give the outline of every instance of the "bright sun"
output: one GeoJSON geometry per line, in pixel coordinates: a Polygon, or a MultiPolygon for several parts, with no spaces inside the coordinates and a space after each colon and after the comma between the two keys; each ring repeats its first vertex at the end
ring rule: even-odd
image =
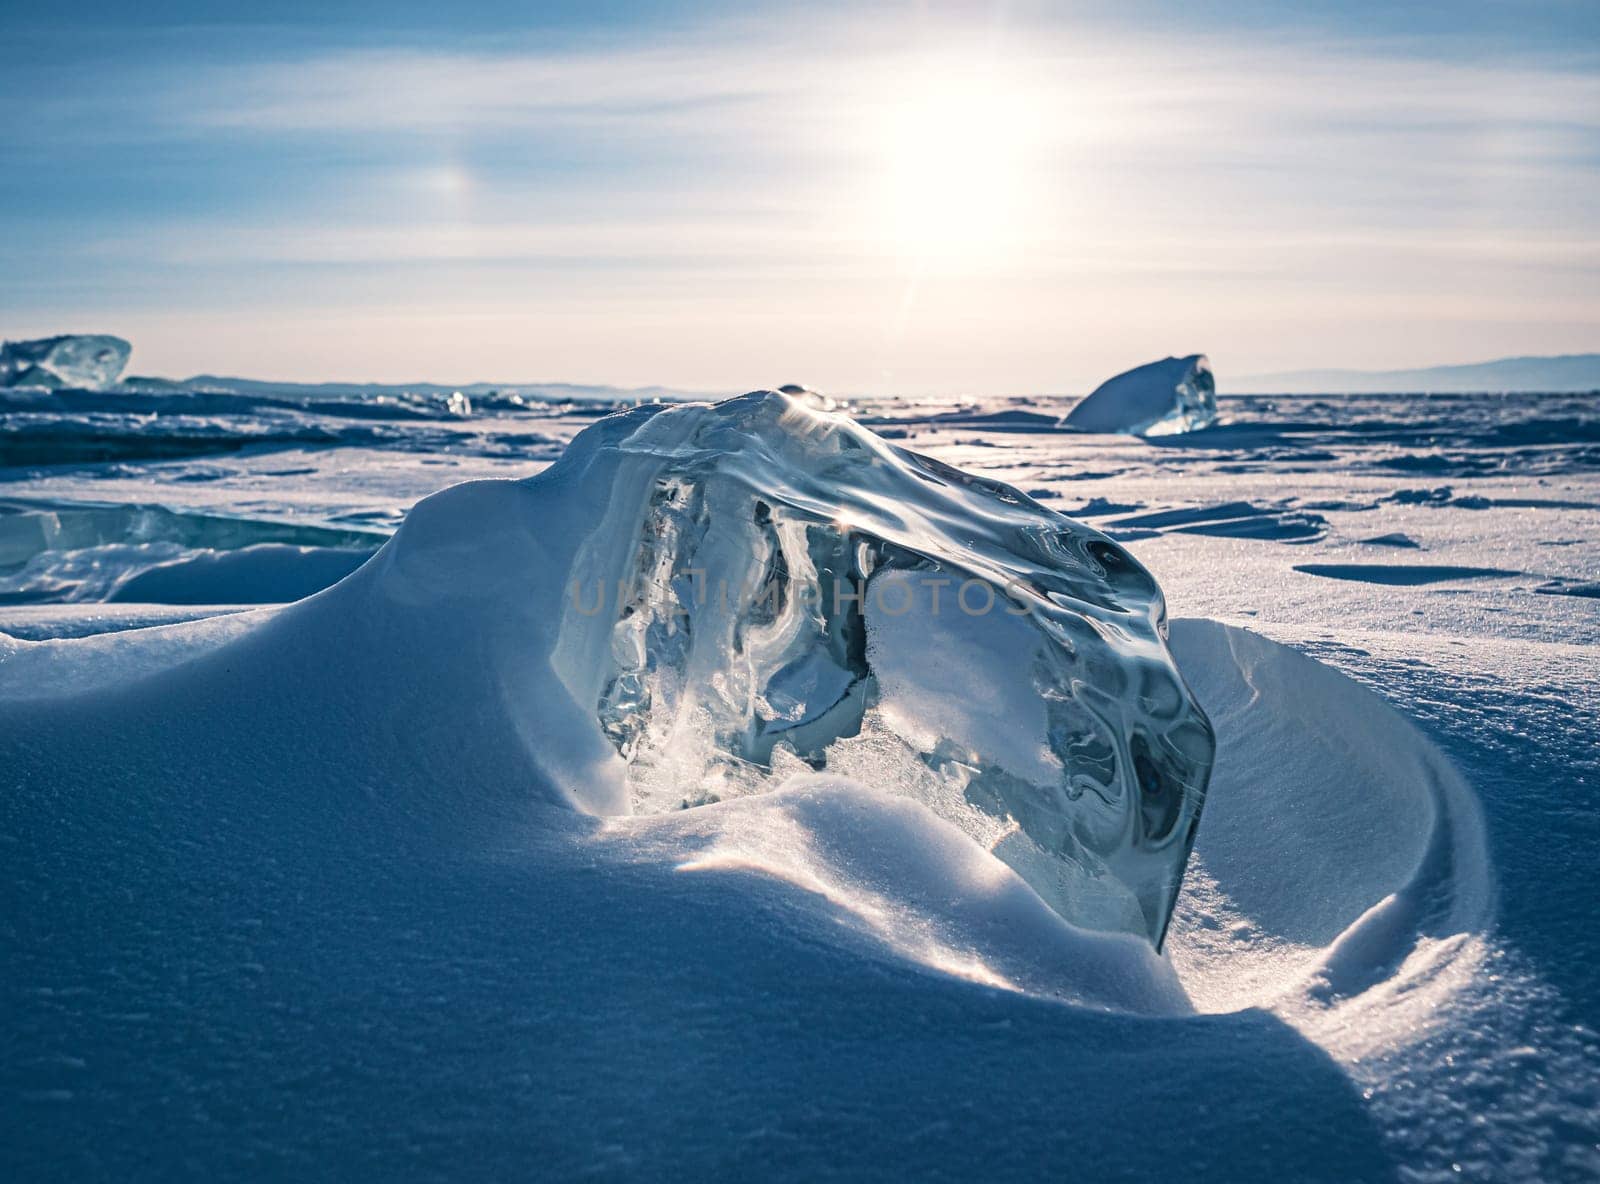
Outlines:
{"type": "Polygon", "coordinates": [[[886,237],[900,255],[922,269],[995,261],[1018,250],[1036,144],[1037,110],[1027,93],[990,79],[941,76],[924,81],[891,99],[882,135],[884,170],[881,215],[886,237]]]}

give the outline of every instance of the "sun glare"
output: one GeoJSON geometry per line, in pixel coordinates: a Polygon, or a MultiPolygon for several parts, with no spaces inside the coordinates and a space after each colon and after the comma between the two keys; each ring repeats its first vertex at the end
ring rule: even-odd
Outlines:
{"type": "Polygon", "coordinates": [[[924,80],[890,99],[882,133],[882,216],[885,237],[899,254],[921,269],[995,261],[1015,253],[1019,246],[1036,140],[1037,112],[1026,91],[987,77],[956,77],[945,75],[924,80]]]}

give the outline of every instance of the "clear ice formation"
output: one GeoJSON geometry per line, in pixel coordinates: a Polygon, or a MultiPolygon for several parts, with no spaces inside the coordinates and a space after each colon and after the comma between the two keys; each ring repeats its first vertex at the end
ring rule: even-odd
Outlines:
{"type": "Polygon", "coordinates": [[[1080,927],[1142,934],[1159,947],[1191,846],[1213,758],[1213,732],[1166,651],[1164,598],[1150,574],[1116,543],[1009,488],[890,444],[849,419],[765,390],[718,403],[641,408],[603,420],[576,439],[561,464],[580,467],[607,453],[616,463],[607,512],[574,566],[555,666],[570,689],[594,701],[602,728],[626,763],[634,811],[659,812],[771,789],[793,773],[823,769],[916,798],[965,830],[1020,873],[1059,914],[1080,927]]]}
{"type": "Polygon", "coordinates": [[[840,409],[839,403],[831,397],[822,394],[798,383],[790,383],[777,388],[778,392],[788,396],[816,410],[825,411],[834,411],[840,409]]]}
{"type": "Polygon", "coordinates": [[[20,387],[24,386],[97,390],[106,388],[115,382],[128,362],[132,347],[126,340],[110,335],[65,335],[42,339],[0,344],[0,387],[20,387]]]}
{"type": "Polygon", "coordinates": [[[1066,418],[1067,426],[1088,432],[1155,436],[1177,434],[1207,427],[1217,420],[1214,377],[1204,354],[1181,358],[1171,357],[1132,369],[1107,380],[1085,397],[1066,418]]]}

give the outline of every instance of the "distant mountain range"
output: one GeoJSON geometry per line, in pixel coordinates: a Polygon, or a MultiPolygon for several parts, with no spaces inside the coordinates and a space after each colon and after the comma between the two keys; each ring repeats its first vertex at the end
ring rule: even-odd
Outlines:
{"type": "Polygon", "coordinates": [[[1390,371],[1369,371],[1346,369],[1306,370],[1233,378],[1224,373],[1218,378],[1218,394],[1236,394],[1496,392],[1509,391],[1568,392],[1600,391],[1600,353],[1543,357],[1514,357],[1479,363],[1390,371]]]}
{"type": "MultiPolygon", "coordinates": [[[[315,383],[274,381],[202,374],[181,380],[181,386],[260,395],[289,392],[311,395],[343,396],[356,395],[447,395],[456,390],[475,397],[495,392],[533,397],[543,400],[599,401],[704,398],[702,393],[681,391],[659,386],[632,388],[552,382],[544,383],[515,383],[469,382],[450,384],[427,382],[402,383],[337,382],[315,383]]],[[[162,382],[158,379],[137,379],[146,383],[162,382]]]]}
{"type": "MultiPolygon", "coordinates": [[[[1319,394],[1485,392],[1600,392],[1600,353],[1542,357],[1515,357],[1470,364],[1387,371],[1344,369],[1314,369],[1234,377],[1225,370],[1218,376],[1218,394],[1319,394]]],[[[199,374],[183,381],[181,385],[256,394],[291,391],[323,395],[433,394],[446,395],[457,389],[474,398],[492,391],[546,400],[601,401],[702,398],[721,398],[728,393],[688,391],[659,386],[634,388],[564,383],[372,383],[350,382],[310,383],[278,382],[199,374]]],[[[129,381],[154,385],[165,380],[143,378],[129,381]]]]}

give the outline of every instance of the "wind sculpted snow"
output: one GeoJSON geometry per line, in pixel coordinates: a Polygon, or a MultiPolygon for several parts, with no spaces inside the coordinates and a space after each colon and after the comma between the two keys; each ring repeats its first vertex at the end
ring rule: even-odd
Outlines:
{"type": "MultiPolygon", "coordinates": [[[[1225,400],[1229,425],[1156,440],[956,422],[905,400],[867,408],[903,445],[1117,531],[1175,608],[1168,652],[1216,732],[1215,772],[1162,956],[1144,938],[1069,925],[1003,860],[893,786],[877,765],[776,770],[773,790],[661,813],[636,813],[629,771],[590,700],[574,698],[552,663],[562,631],[545,598],[589,536],[612,477],[571,465],[541,477],[572,513],[553,513],[526,479],[596,415],[551,408],[489,409],[473,392],[473,420],[389,419],[390,442],[264,443],[187,459],[32,462],[3,472],[32,603],[0,606],[0,834],[4,847],[0,1143],[19,1178],[360,1174],[495,1179],[523,1176],[1037,1179],[1040,1163],[1078,1178],[1587,1180],[1595,1176],[1597,1052],[1594,693],[1596,488],[1593,405],[1565,397],[1225,400]],[[150,596],[232,586],[258,555],[377,545],[406,524],[361,570],[296,605],[220,615],[216,605],[105,603],[128,575],[161,567],[150,596]],[[1294,570],[1307,564],[1502,570],[1507,576],[1377,583],[1294,570]],[[482,446],[498,425],[557,444],[482,446]],[[1406,455],[1436,467],[1425,479],[1386,462],[1406,455]],[[231,573],[184,559],[240,553],[231,573]]],[[[946,729],[966,684],[995,681],[1003,634],[936,647],[931,671],[896,663],[883,677],[946,729]]],[[[269,413],[244,401],[210,407],[220,437],[269,413]]],[[[987,735],[1020,710],[1000,698],[965,704],[987,735]]],[[[1058,422],[1063,399],[1017,407],[1058,422]]],[[[61,394],[50,413],[69,431],[76,415],[61,394]]],[[[886,619],[865,640],[902,645],[886,619]]]]}

